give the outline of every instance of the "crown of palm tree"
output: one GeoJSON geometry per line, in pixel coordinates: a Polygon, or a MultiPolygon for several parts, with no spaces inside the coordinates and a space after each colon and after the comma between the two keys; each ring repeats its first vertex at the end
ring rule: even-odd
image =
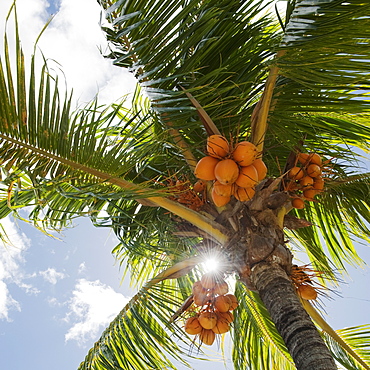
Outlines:
{"type": "MultiPolygon", "coordinates": [[[[275,17],[265,2],[149,0],[101,1],[108,23],[103,28],[112,46],[110,56],[116,65],[131,69],[142,87],[136,91],[129,109],[122,103],[104,107],[95,101],[77,112],[71,112],[71,96],[59,97],[57,82],[50,75],[46,63],[38,77],[32,57],[28,90],[19,35],[16,31],[16,72],[14,78],[6,38],[4,58],[0,65],[0,131],[3,184],[0,205],[0,216],[4,217],[24,206],[32,206],[30,217],[38,227],[58,229],[67,225],[76,216],[87,215],[98,226],[112,227],[121,243],[112,251],[141,290],[116,318],[88,354],[80,369],[118,369],[175,368],[170,358],[186,363],[181,341],[189,344],[190,339],[176,322],[169,324],[169,319],[191,293],[191,286],[200,276],[198,252],[206,245],[207,250],[229,242],[230,236],[222,221],[210,219],[209,215],[192,210],[169,198],[176,189],[176,180],[191,183],[195,181],[193,170],[197,160],[203,157],[206,137],[217,130],[233,142],[250,139],[259,147],[272,179],[281,176],[289,164],[289,155],[300,150],[318,153],[331,161],[326,187],[318,202],[313,202],[293,214],[319,227],[293,229],[286,232],[295,247],[305,250],[314,269],[325,272],[319,281],[325,285],[334,281],[338,272],[344,272],[347,264],[362,264],[354,246],[355,239],[369,240],[369,174],[361,171],[358,155],[369,148],[368,99],[369,82],[366,74],[369,57],[369,4],[359,0],[337,1],[288,1],[286,15],[275,17]],[[158,277],[144,285],[153,275],[158,277]],[[176,264],[189,258],[185,265],[176,264]]],[[[271,364],[284,369],[295,368],[290,355],[257,294],[246,290],[244,285],[236,282],[236,293],[240,302],[235,321],[233,358],[236,368],[271,368],[271,364]]],[[[368,325],[340,332],[346,342],[355,347],[369,342],[368,325]]],[[[329,336],[327,340],[336,360],[347,368],[357,359],[329,336]]],[[[368,353],[357,351],[368,362],[368,353]]]]}

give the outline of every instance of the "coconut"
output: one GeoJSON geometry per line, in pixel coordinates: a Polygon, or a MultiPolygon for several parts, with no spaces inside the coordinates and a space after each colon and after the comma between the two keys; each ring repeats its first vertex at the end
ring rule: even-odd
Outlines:
{"type": "Polygon", "coordinates": [[[199,335],[199,337],[200,341],[204,343],[204,344],[211,345],[214,343],[215,338],[215,334],[212,330],[208,329],[203,329],[199,335]]]}
{"type": "Polygon", "coordinates": [[[322,158],[316,153],[311,153],[309,158],[309,162],[312,164],[317,164],[315,165],[321,166],[322,164],[322,158]]]}
{"type": "Polygon", "coordinates": [[[220,161],[216,158],[209,156],[207,156],[202,158],[198,161],[194,173],[197,178],[208,181],[214,180],[216,179],[215,174],[215,168],[216,166],[220,161]]]}
{"type": "Polygon", "coordinates": [[[252,188],[257,184],[258,180],[258,173],[256,169],[253,165],[249,165],[251,166],[242,167],[240,168],[239,175],[236,180],[235,182],[239,187],[246,188],[252,188]]]}
{"type": "Polygon", "coordinates": [[[215,181],[213,185],[214,186],[214,190],[218,196],[219,195],[225,197],[229,197],[232,195],[233,191],[233,185],[231,184],[222,184],[218,181],[215,181]]]}
{"type": "Polygon", "coordinates": [[[229,331],[230,329],[230,325],[227,320],[221,319],[222,320],[217,320],[216,326],[212,328],[212,331],[217,334],[223,334],[229,331]]]}
{"type": "Polygon", "coordinates": [[[241,166],[248,166],[252,164],[256,159],[258,153],[257,148],[253,143],[246,141],[242,141],[236,146],[232,154],[233,159],[241,166]]]}
{"type": "Polygon", "coordinates": [[[201,326],[205,329],[211,329],[216,325],[217,321],[217,317],[216,313],[212,312],[203,312],[199,315],[198,319],[201,326]]]}
{"type": "Polygon", "coordinates": [[[229,203],[231,199],[231,197],[229,196],[222,196],[217,194],[215,187],[212,188],[211,196],[213,201],[217,208],[218,207],[222,207],[229,203]]]}
{"type": "Polygon", "coordinates": [[[300,198],[294,198],[291,203],[292,203],[292,207],[298,209],[303,209],[305,206],[304,201],[300,198]]]}
{"type": "Polygon", "coordinates": [[[214,174],[216,179],[222,184],[233,184],[238,177],[239,175],[239,170],[238,166],[234,160],[230,159],[220,160],[217,164],[214,169],[214,174]]]}
{"type": "Polygon", "coordinates": [[[307,189],[309,190],[304,190],[303,193],[303,197],[304,195],[305,199],[310,201],[314,199],[315,195],[317,194],[317,190],[313,189],[307,189]]]}
{"type": "Polygon", "coordinates": [[[226,138],[220,135],[211,135],[207,140],[207,153],[211,156],[217,158],[224,158],[229,152],[229,144],[226,138]]]}
{"type": "Polygon", "coordinates": [[[242,188],[237,186],[234,190],[234,195],[236,199],[242,202],[244,202],[252,199],[255,193],[255,190],[252,188],[242,188]]]}
{"type": "Polygon", "coordinates": [[[311,285],[306,284],[302,284],[298,286],[297,291],[300,296],[304,299],[309,300],[315,300],[317,297],[317,292],[313,286],[311,285]]]}
{"type": "Polygon", "coordinates": [[[320,166],[316,164],[311,164],[307,167],[306,171],[307,175],[313,178],[315,178],[321,176],[322,171],[320,166]]]}
{"type": "Polygon", "coordinates": [[[298,160],[301,164],[306,165],[304,164],[308,163],[309,159],[309,154],[307,153],[299,153],[297,159],[298,157],[298,160]]]}
{"type": "Polygon", "coordinates": [[[231,305],[231,301],[230,298],[224,295],[220,295],[216,297],[214,301],[214,307],[220,312],[225,312],[229,311],[231,305]]]}
{"type": "Polygon", "coordinates": [[[234,317],[232,313],[233,312],[228,311],[226,312],[217,312],[217,316],[220,321],[221,319],[225,320],[230,324],[234,321],[234,317]]]}
{"type": "Polygon", "coordinates": [[[263,180],[266,176],[267,172],[267,168],[265,164],[261,158],[257,158],[252,164],[256,169],[258,174],[258,181],[259,181],[263,180]]]}
{"type": "Polygon", "coordinates": [[[184,327],[185,332],[192,335],[198,334],[202,331],[203,327],[201,326],[199,321],[197,317],[195,316],[193,317],[191,317],[186,320],[184,327]]]}
{"type": "Polygon", "coordinates": [[[195,294],[206,294],[207,292],[207,291],[203,286],[201,283],[201,281],[197,281],[193,284],[192,289],[192,293],[195,294]]]}
{"type": "Polygon", "coordinates": [[[238,301],[235,295],[230,293],[231,294],[226,294],[225,297],[229,298],[230,302],[231,302],[230,305],[230,310],[233,310],[237,308],[239,303],[238,302],[238,301]]]}
{"type": "Polygon", "coordinates": [[[214,286],[213,293],[216,295],[223,295],[228,293],[229,288],[227,283],[223,280],[217,282],[215,288],[214,286]]]}
{"type": "Polygon", "coordinates": [[[321,177],[316,177],[314,180],[313,187],[314,189],[319,190],[323,190],[324,188],[324,179],[321,177]]]}
{"type": "Polygon", "coordinates": [[[295,166],[296,167],[291,168],[288,173],[288,178],[296,180],[300,180],[304,175],[303,169],[299,167],[295,166]]]}
{"type": "Polygon", "coordinates": [[[304,176],[299,182],[301,186],[305,188],[309,188],[313,186],[314,182],[314,179],[312,177],[308,176],[304,176]]]}

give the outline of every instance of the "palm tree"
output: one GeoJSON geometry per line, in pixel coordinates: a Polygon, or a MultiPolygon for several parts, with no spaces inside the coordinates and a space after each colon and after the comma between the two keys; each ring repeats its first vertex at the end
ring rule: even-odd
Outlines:
{"type": "MultiPolygon", "coordinates": [[[[27,92],[24,59],[16,31],[16,76],[13,80],[6,38],[4,60],[0,66],[0,155],[2,159],[3,193],[0,204],[1,218],[26,206],[32,206],[30,217],[38,227],[59,229],[67,225],[75,216],[88,215],[96,226],[112,227],[121,243],[112,251],[139,288],[138,292],[105,331],[80,365],[80,369],[147,369],[176,368],[173,359],[186,364],[190,344],[198,346],[183,330],[183,318],[190,314],[184,300],[190,305],[192,286],[202,275],[201,263],[210,254],[224,261],[219,273],[224,277],[235,277],[235,294],[239,301],[232,332],[234,365],[238,369],[336,369],[335,361],[347,369],[369,368],[369,326],[333,331],[308,301],[299,297],[293,284],[295,267],[291,260],[299,249],[305,251],[324,293],[329,294],[348,265],[362,265],[353,243],[358,239],[369,240],[369,203],[368,190],[369,174],[360,172],[359,152],[368,149],[369,135],[367,91],[369,87],[367,72],[370,4],[360,0],[288,1],[285,16],[267,10],[266,1],[127,0],[113,1],[100,0],[109,23],[103,27],[112,46],[110,56],[116,65],[131,69],[144,90],[137,89],[129,110],[123,103],[101,108],[96,101],[76,112],[70,112],[71,96],[61,97],[45,63],[40,75],[36,75],[33,56],[27,92]],[[254,143],[268,168],[268,179],[260,182],[252,199],[246,202],[234,200],[222,207],[215,206],[210,197],[211,181],[202,196],[193,192],[195,164],[203,157],[207,136],[221,134],[234,143],[247,139],[254,143]],[[318,153],[328,160],[324,191],[302,209],[292,209],[292,193],[286,174],[296,163],[298,152],[318,153]],[[184,203],[184,194],[192,194],[192,204],[184,203]],[[323,331],[318,331],[309,314],[323,331]]],[[[301,269],[306,279],[311,278],[301,269]]]]}

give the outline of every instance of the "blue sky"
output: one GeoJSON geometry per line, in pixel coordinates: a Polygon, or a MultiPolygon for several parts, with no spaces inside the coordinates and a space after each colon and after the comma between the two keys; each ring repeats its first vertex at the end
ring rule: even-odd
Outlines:
{"type": "MultiPolygon", "coordinates": [[[[74,221],[74,227],[64,231],[59,240],[46,236],[25,222],[10,219],[2,222],[14,245],[0,246],[0,369],[9,370],[33,369],[44,370],[58,370],[75,369],[104,329],[135,291],[129,288],[126,282],[121,283],[122,273],[110,252],[118,242],[109,229],[94,228],[89,220],[81,218],[74,221]]],[[[99,90],[100,102],[111,102],[117,100],[123,95],[133,90],[134,86],[133,80],[126,71],[112,66],[110,61],[103,59],[99,53],[99,47],[106,48],[104,37],[99,28],[99,8],[95,0],[61,0],[53,3],[42,0],[18,0],[21,37],[26,56],[32,52],[33,42],[50,14],[59,9],[52,23],[43,36],[39,46],[48,58],[57,60],[60,64],[70,88],[75,89],[75,105],[90,101],[99,90]]],[[[336,329],[370,323],[369,268],[364,270],[349,268],[351,280],[347,279],[340,292],[341,297],[333,295],[331,300],[324,300],[329,323],[336,329]]],[[[193,369],[225,369],[223,362],[210,364],[196,362],[193,369]]],[[[3,19],[12,1],[0,0],[0,26],[4,24],[3,19]]],[[[366,261],[370,262],[370,250],[368,246],[358,245],[359,254],[366,261]]],[[[54,63],[55,71],[60,68],[54,63]]],[[[218,347],[212,347],[212,351],[216,351],[218,347]]]]}

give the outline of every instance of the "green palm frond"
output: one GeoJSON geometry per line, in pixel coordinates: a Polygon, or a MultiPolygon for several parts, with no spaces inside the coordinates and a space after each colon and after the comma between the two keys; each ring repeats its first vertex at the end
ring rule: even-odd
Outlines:
{"type": "Polygon", "coordinates": [[[5,64],[0,60],[0,96],[1,100],[0,123],[0,147],[2,184],[0,188],[0,214],[3,218],[11,212],[17,216],[18,209],[31,205],[29,217],[38,228],[59,230],[69,225],[73,218],[88,215],[96,226],[113,227],[124,247],[114,251],[117,257],[129,262],[134,271],[140,266],[152,266],[142,275],[143,268],[139,267],[140,282],[162,267],[161,256],[165,253],[175,256],[188,255],[188,246],[175,240],[171,233],[174,222],[168,214],[166,203],[173,213],[175,207],[182,218],[194,217],[201,221],[206,229],[216,227],[211,233],[216,237],[227,238],[222,230],[216,230],[218,226],[214,221],[164,197],[172,190],[165,179],[174,179],[179,171],[185,180],[189,172],[178,147],[168,142],[168,134],[158,129],[158,118],[149,110],[148,99],[144,99],[138,90],[134,95],[130,109],[125,108],[124,102],[106,107],[99,106],[96,100],[77,112],[71,112],[71,95],[61,100],[58,93],[58,83],[49,75],[47,63],[43,65],[40,75],[35,72],[35,55],[31,60],[30,81],[26,83],[24,59],[17,32],[16,44],[19,62],[12,76],[7,43],[5,43],[5,64]],[[150,207],[142,207],[135,200],[144,202],[148,197],[150,207]],[[14,100],[15,96],[30,97],[21,99],[18,103],[14,100]],[[138,238],[132,238],[132,233],[136,234],[138,238]],[[41,83],[36,86],[36,79],[41,83]],[[19,81],[17,86],[13,80],[19,81]]]}
{"type": "Polygon", "coordinates": [[[196,129],[194,123],[196,115],[189,101],[179,86],[191,91],[213,119],[220,131],[228,135],[231,131],[235,136],[239,127],[246,128],[252,107],[261,92],[261,84],[267,72],[262,66],[271,58],[273,46],[277,39],[269,17],[265,14],[265,6],[260,2],[249,1],[242,4],[225,1],[198,2],[194,1],[185,2],[170,0],[159,3],[153,0],[143,7],[140,1],[119,1],[110,6],[111,2],[101,1],[111,26],[105,30],[113,48],[111,55],[115,64],[132,70],[146,90],[155,110],[161,114],[164,121],[180,129],[191,142],[196,142],[198,149],[204,134],[200,128],[196,129]],[[170,9],[177,9],[173,17],[170,9]]]}
{"type": "MultiPolygon", "coordinates": [[[[171,362],[175,360],[188,367],[185,357],[195,357],[181,347],[185,344],[185,348],[190,345],[190,339],[181,327],[181,323],[170,323],[172,316],[191,292],[189,288],[191,282],[188,276],[172,279],[171,275],[177,272],[181,272],[182,268],[194,267],[199,261],[198,257],[174,265],[152,279],[144,286],[138,292],[122,310],[103,333],[99,340],[89,352],[84,361],[80,365],[79,370],[86,369],[154,369],[167,368],[174,369],[178,368],[171,362]]],[[[197,351],[198,355],[202,352],[197,351]]]]}
{"type": "Polygon", "coordinates": [[[362,259],[357,254],[354,242],[362,239],[367,241],[370,233],[367,223],[370,217],[369,190],[369,174],[356,174],[343,179],[328,181],[327,189],[320,197],[318,202],[311,202],[302,210],[296,210],[297,216],[310,221],[315,227],[304,228],[293,231],[295,235],[304,247],[315,269],[326,273],[331,282],[336,279],[336,275],[346,272],[346,263],[354,265],[363,265],[362,259]]]}
{"type": "MultiPolygon", "coordinates": [[[[370,369],[369,345],[370,341],[370,325],[363,325],[361,326],[353,327],[342,329],[336,331],[338,335],[342,338],[344,342],[354,350],[361,358],[370,369]]],[[[362,370],[364,367],[360,364],[344,350],[339,346],[335,340],[325,333],[324,334],[324,338],[326,341],[333,354],[333,355],[337,362],[347,369],[356,369],[362,370]]]]}
{"type": "Polygon", "coordinates": [[[233,359],[235,368],[240,369],[246,368],[251,370],[256,369],[295,369],[293,361],[281,337],[278,333],[265,307],[257,294],[247,290],[242,284],[236,284],[236,294],[239,300],[239,305],[235,314],[234,330],[232,334],[233,338],[233,359]]]}

